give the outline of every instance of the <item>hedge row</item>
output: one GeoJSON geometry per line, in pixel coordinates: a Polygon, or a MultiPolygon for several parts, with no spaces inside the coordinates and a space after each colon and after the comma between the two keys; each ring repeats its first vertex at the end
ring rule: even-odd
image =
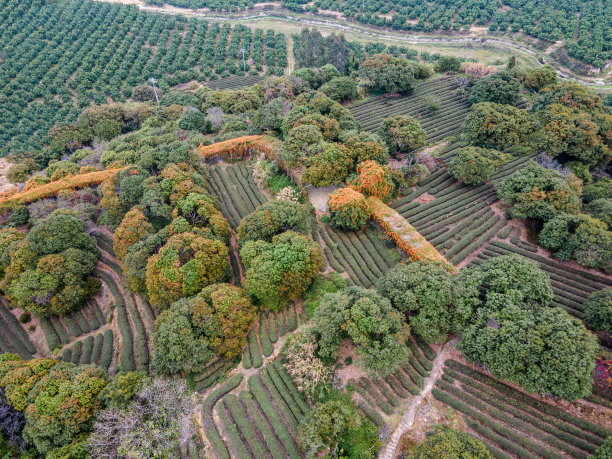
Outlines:
{"type": "Polygon", "coordinates": [[[57,335],[53,326],[48,318],[40,318],[40,325],[42,329],[50,351],[52,352],[55,349],[60,346],[60,341],[58,335],[57,335]]]}
{"type": "Polygon", "coordinates": [[[375,388],[374,388],[369,380],[363,377],[359,378],[359,384],[376,402],[376,403],[383,412],[388,415],[391,415],[394,411],[392,407],[375,388]]]}
{"type": "MultiPolygon", "coordinates": [[[[468,426],[475,431],[486,438],[494,442],[506,450],[514,454],[521,459],[537,459],[538,457],[520,446],[513,441],[506,438],[489,429],[480,423],[468,417],[464,418],[468,426]]],[[[494,457],[500,457],[499,455],[494,457]]]]}
{"type": "Polygon", "coordinates": [[[419,335],[412,335],[416,343],[419,348],[423,353],[427,359],[433,362],[437,355],[434,349],[419,335]]]}
{"type": "Polygon", "coordinates": [[[297,445],[287,426],[286,422],[277,411],[257,375],[254,375],[249,378],[248,383],[249,388],[256,400],[259,406],[273,428],[276,435],[284,447],[290,457],[302,457],[297,445]]]}
{"type": "Polygon", "coordinates": [[[446,212],[456,206],[464,205],[468,202],[472,202],[493,192],[491,187],[484,187],[471,190],[459,189],[449,194],[443,199],[435,199],[412,210],[407,212],[399,212],[405,217],[410,219],[415,225],[427,218],[434,218],[439,215],[433,215],[437,212],[446,212]]]}
{"type": "MultiPolygon", "coordinates": [[[[469,380],[462,384],[462,390],[477,398],[502,411],[506,411],[511,415],[541,430],[553,435],[558,439],[590,453],[595,453],[597,446],[588,442],[583,439],[562,431],[554,426],[559,423],[554,422],[550,424],[542,420],[541,416],[534,416],[527,414],[529,409],[522,410],[523,407],[516,407],[516,405],[508,405],[501,400],[498,394],[491,390],[479,385],[473,381],[469,380]]],[[[562,445],[557,447],[564,450],[571,455],[584,455],[584,453],[575,450],[575,448],[565,449],[565,446],[562,445]]],[[[556,442],[550,442],[554,447],[556,442]]]]}
{"type": "Polygon", "coordinates": [[[243,200],[237,191],[236,187],[235,187],[227,173],[219,165],[215,165],[214,169],[216,173],[220,179],[225,189],[229,194],[232,206],[235,208],[239,216],[242,218],[250,213],[247,208],[243,200]]]}
{"type": "Polygon", "coordinates": [[[338,232],[339,238],[342,242],[351,252],[358,263],[362,263],[361,266],[366,266],[375,279],[373,283],[379,278],[381,277],[386,268],[381,269],[376,262],[376,261],[367,250],[353,232],[343,232],[338,232]]]}
{"type": "Polygon", "coordinates": [[[308,413],[308,410],[304,411],[287,387],[275,367],[270,365],[261,371],[267,374],[275,388],[287,405],[298,422],[308,413]]]}
{"type": "Polygon", "coordinates": [[[372,378],[371,382],[376,386],[381,393],[389,402],[393,407],[399,406],[399,401],[397,397],[396,397],[385,383],[384,381],[379,378],[372,378]]]}
{"type": "Polygon", "coordinates": [[[25,332],[13,314],[2,306],[0,308],[2,315],[0,318],[0,336],[2,339],[2,347],[7,349],[5,351],[10,352],[13,348],[23,359],[30,359],[36,351],[36,349],[27,336],[23,337],[21,333],[25,334],[25,332]]]}
{"type": "Polygon", "coordinates": [[[418,226],[419,231],[425,236],[429,238],[435,237],[441,234],[443,229],[448,229],[448,226],[458,222],[466,218],[469,220],[473,213],[489,206],[498,199],[495,197],[490,197],[486,199],[475,203],[469,203],[463,206],[462,210],[458,211],[455,209],[451,212],[442,215],[434,219],[429,220],[418,226]]]}
{"type": "MultiPolygon", "coordinates": [[[[473,409],[468,405],[458,400],[445,391],[436,388],[432,390],[433,396],[438,400],[450,406],[491,429],[498,434],[514,442],[533,454],[549,459],[557,459],[559,455],[546,447],[515,431],[499,423],[480,412],[473,409]]],[[[448,384],[438,380],[438,385],[441,387],[448,384]]]]}
{"type": "MultiPolygon", "coordinates": [[[[428,372],[432,370],[432,364],[421,352],[416,345],[413,340],[409,338],[406,343],[409,348],[411,352],[416,358],[422,367],[428,372]]],[[[425,376],[427,375],[422,375],[425,376]]]]}
{"type": "Polygon", "coordinates": [[[85,338],[81,355],[80,364],[88,364],[92,363],[92,354],[94,342],[94,338],[91,334],[85,338]]]}
{"type": "Polygon", "coordinates": [[[230,264],[232,271],[232,276],[233,284],[238,287],[241,287],[241,282],[240,271],[238,261],[233,249],[230,248],[229,253],[230,260],[230,264]]]}
{"type": "Polygon", "coordinates": [[[242,357],[243,367],[246,369],[250,369],[252,366],[252,360],[251,358],[249,345],[247,344],[243,351],[243,359],[242,357]]]}
{"type": "Polygon", "coordinates": [[[243,374],[236,374],[224,384],[212,392],[203,403],[202,412],[202,417],[203,427],[209,440],[211,441],[214,451],[218,458],[223,459],[230,459],[229,453],[215,426],[212,416],[212,411],[215,404],[225,395],[237,387],[243,381],[243,374]]]}
{"type": "MultiPolygon", "coordinates": [[[[584,458],[588,456],[585,452],[571,446],[552,435],[546,433],[540,429],[518,418],[512,413],[501,410],[492,405],[488,404],[471,394],[443,381],[438,381],[437,385],[446,392],[451,394],[460,401],[467,403],[470,407],[486,413],[496,422],[504,423],[512,429],[524,435],[528,435],[538,440],[547,446],[549,445],[575,458],[584,458]]],[[[525,448],[544,457],[551,459],[558,457],[558,453],[548,450],[548,448],[542,447],[538,444],[523,444],[525,448]]]]}
{"type": "Polygon", "coordinates": [[[339,260],[344,260],[348,265],[359,281],[364,287],[368,287],[375,283],[377,279],[376,276],[366,269],[365,262],[358,263],[356,258],[360,258],[352,246],[347,246],[343,243],[335,232],[334,230],[328,229],[328,233],[333,242],[332,242],[338,250],[340,254],[339,260]]]}
{"type": "Polygon", "coordinates": [[[238,194],[242,199],[248,213],[252,213],[259,206],[259,202],[254,198],[250,195],[248,185],[246,185],[244,177],[240,173],[239,177],[234,170],[235,166],[228,166],[226,170],[227,177],[233,186],[235,187],[238,194]]]}
{"type": "Polygon", "coordinates": [[[94,343],[91,355],[91,363],[98,364],[100,363],[101,355],[104,339],[104,334],[102,333],[98,333],[95,337],[94,343]]]}
{"type": "MultiPolygon", "coordinates": [[[[469,218],[464,219],[454,226],[448,232],[444,232],[437,236],[430,235],[428,239],[430,243],[440,249],[448,247],[453,238],[460,234],[465,230],[471,231],[471,226],[481,223],[480,219],[486,214],[492,214],[489,208],[484,208],[474,212],[474,210],[469,214],[469,218]]],[[[446,224],[450,226],[450,222],[446,224]]],[[[448,228],[442,228],[447,230],[448,228]]]]}
{"type": "Polygon", "coordinates": [[[280,413],[292,428],[293,432],[297,431],[299,420],[295,413],[297,411],[299,412],[295,403],[290,403],[286,401],[274,384],[265,367],[259,374],[259,377],[263,387],[280,413]]]}
{"type": "Polygon", "coordinates": [[[420,392],[420,388],[418,386],[415,381],[410,378],[400,369],[394,375],[405,389],[412,395],[415,396],[420,392]]]}
{"type": "Polygon", "coordinates": [[[115,301],[115,310],[117,317],[121,338],[121,345],[120,366],[123,371],[134,371],[136,368],[133,357],[133,342],[132,331],[128,321],[128,318],[124,302],[117,285],[112,277],[103,271],[98,269],[95,274],[102,279],[107,285],[115,301]]]}
{"type": "Polygon", "coordinates": [[[272,354],[274,349],[269,336],[268,326],[263,314],[261,314],[260,319],[260,329],[259,327],[261,345],[262,351],[264,356],[268,357],[272,354]]]}
{"type": "Polygon", "coordinates": [[[367,404],[361,401],[357,401],[356,405],[370,420],[380,428],[386,425],[382,417],[379,412],[373,409],[367,404]]]}
{"type": "Polygon", "coordinates": [[[278,340],[277,330],[276,323],[276,318],[273,312],[268,312],[266,315],[266,323],[268,328],[269,336],[271,343],[276,343],[278,340]]]}
{"type": "Polygon", "coordinates": [[[258,458],[267,457],[267,452],[265,447],[258,437],[251,422],[248,418],[246,412],[241,405],[237,397],[233,394],[229,394],[224,399],[224,403],[239,429],[242,438],[246,441],[246,445],[253,457],[258,458]]]}
{"type": "Polygon", "coordinates": [[[249,352],[251,357],[252,363],[254,368],[258,368],[263,365],[263,361],[256,333],[252,330],[247,337],[248,341],[249,352]]]}
{"type": "Polygon", "coordinates": [[[134,326],[136,333],[136,348],[140,365],[142,367],[148,368],[149,362],[149,353],[147,343],[147,335],[145,327],[134,299],[130,292],[125,291],[125,295],[127,310],[134,326]]]}
{"type": "Polygon", "coordinates": [[[78,337],[82,335],[83,334],[77,324],[70,315],[66,315],[61,318],[61,320],[60,324],[63,324],[71,335],[74,337],[78,337]]]}
{"type": "Polygon", "coordinates": [[[272,366],[276,371],[287,388],[297,403],[301,410],[304,415],[307,415],[310,409],[303,396],[298,390],[290,376],[279,359],[273,362],[272,366]]]}
{"type": "Polygon", "coordinates": [[[424,386],[424,378],[427,377],[428,373],[421,365],[416,358],[412,353],[409,357],[408,362],[409,365],[406,365],[402,368],[421,390],[424,386]]]}
{"type": "Polygon", "coordinates": [[[351,378],[347,383],[347,387],[351,387],[358,392],[369,405],[374,408],[377,406],[375,401],[374,400],[364,388],[360,383],[351,378]]]}
{"type": "MultiPolygon", "coordinates": [[[[473,370],[453,360],[447,360],[445,363],[446,366],[502,393],[503,396],[537,410],[544,414],[554,417],[578,427],[582,429],[587,433],[593,434],[601,438],[596,441],[602,443],[612,432],[598,425],[591,422],[575,416],[556,407],[535,399],[523,393],[518,391],[502,382],[494,379],[488,376],[473,370]]],[[[590,439],[595,440],[595,436],[590,439]]]]}
{"type": "Polygon", "coordinates": [[[245,412],[254,426],[260,433],[270,452],[273,459],[286,459],[285,450],[276,438],[273,431],[255,402],[251,393],[247,391],[241,391],[238,398],[245,408],[245,412]]]}
{"type": "Polygon", "coordinates": [[[229,416],[228,412],[229,412],[227,405],[224,400],[218,405],[218,411],[219,417],[229,437],[230,441],[235,457],[244,458],[253,457],[246,448],[235,423],[229,416]]]}
{"type": "Polygon", "coordinates": [[[79,364],[81,357],[82,345],[82,341],[76,341],[73,346],[72,348],[71,361],[73,364],[79,364]]]}
{"type": "Polygon", "coordinates": [[[481,247],[488,241],[492,239],[498,231],[502,229],[506,224],[506,220],[500,217],[496,221],[495,225],[491,227],[483,234],[456,254],[453,258],[451,258],[450,262],[455,265],[459,263],[469,256],[473,251],[481,247]]]}
{"type": "Polygon", "coordinates": [[[210,369],[211,365],[204,370],[206,371],[194,379],[193,390],[202,391],[216,384],[220,379],[224,377],[227,372],[238,365],[240,361],[240,356],[237,356],[233,359],[220,359],[215,362],[216,364],[214,370],[210,369]]]}
{"type": "Polygon", "coordinates": [[[287,328],[289,332],[295,331],[297,329],[298,325],[298,321],[295,303],[291,303],[288,308],[287,313],[287,328]]]}
{"type": "Polygon", "coordinates": [[[238,226],[241,220],[240,216],[231,203],[228,193],[225,190],[220,179],[216,174],[214,168],[210,168],[210,173],[211,179],[209,184],[214,195],[216,196],[220,211],[234,228],[238,226]]]}
{"type": "Polygon", "coordinates": [[[70,348],[66,348],[62,351],[61,359],[65,362],[71,362],[72,356],[72,351],[70,348]]]}
{"type": "Polygon", "coordinates": [[[390,375],[386,377],[385,376],[384,380],[393,390],[401,399],[409,398],[412,394],[406,389],[396,375],[390,375]]]}
{"type": "Polygon", "coordinates": [[[100,366],[106,369],[108,369],[111,363],[113,354],[113,344],[114,336],[112,330],[110,328],[105,331],[103,339],[102,349],[101,353],[100,366]]]}
{"type": "Polygon", "coordinates": [[[501,239],[507,239],[511,232],[514,228],[514,226],[510,225],[509,225],[503,229],[498,233],[497,237],[501,239]]]}

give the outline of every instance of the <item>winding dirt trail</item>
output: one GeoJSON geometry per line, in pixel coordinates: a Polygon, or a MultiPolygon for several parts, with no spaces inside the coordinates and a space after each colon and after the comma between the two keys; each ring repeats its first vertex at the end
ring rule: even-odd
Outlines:
{"type": "Polygon", "coordinates": [[[432,365],[432,369],[429,375],[425,380],[424,388],[412,401],[410,405],[404,413],[399,424],[391,436],[389,441],[382,452],[380,452],[379,459],[394,459],[396,449],[402,435],[411,428],[414,422],[417,408],[419,407],[425,398],[431,391],[435,383],[438,378],[443,365],[445,361],[454,349],[458,341],[458,337],[455,337],[445,345],[435,358],[432,365]]]}

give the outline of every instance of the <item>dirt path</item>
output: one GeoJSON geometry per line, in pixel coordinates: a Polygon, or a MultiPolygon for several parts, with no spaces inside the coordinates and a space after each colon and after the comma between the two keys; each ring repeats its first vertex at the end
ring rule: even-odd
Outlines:
{"type": "Polygon", "coordinates": [[[450,354],[454,348],[459,338],[455,337],[445,345],[435,358],[432,365],[432,369],[429,375],[425,380],[425,384],[423,389],[412,401],[410,405],[405,412],[398,426],[392,434],[384,450],[380,452],[379,459],[394,459],[396,449],[402,435],[411,428],[414,422],[416,411],[426,397],[431,391],[440,373],[440,371],[446,359],[450,357],[450,354]]]}

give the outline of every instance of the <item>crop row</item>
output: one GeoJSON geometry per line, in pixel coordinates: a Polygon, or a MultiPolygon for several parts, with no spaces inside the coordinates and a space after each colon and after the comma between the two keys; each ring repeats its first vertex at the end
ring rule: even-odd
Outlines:
{"type": "Polygon", "coordinates": [[[273,458],[280,458],[284,457],[297,458],[303,457],[295,440],[298,423],[308,412],[307,406],[291,380],[280,365],[269,365],[257,374],[251,376],[248,381],[250,392],[242,391],[239,396],[239,401],[232,398],[223,400],[227,410],[233,417],[235,424],[231,425],[225,423],[225,429],[228,430],[232,449],[237,452],[237,457],[268,457],[268,454],[261,456],[261,451],[269,451],[273,458]],[[246,456],[241,455],[239,451],[247,452],[246,456]],[[232,436],[233,428],[236,432],[232,436]]]}
{"type": "Polygon", "coordinates": [[[25,359],[30,359],[38,351],[30,340],[27,333],[22,327],[17,319],[5,305],[4,297],[2,298],[0,306],[0,352],[12,353],[13,352],[18,354],[25,359]]]}
{"type": "Polygon", "coordinates": [[[453,360],[448,360],[442,380],[438,381],[433,392],[434,397],[468,416],[468,425],[482,436],[505,451],[523,457],[559,457],[561,452],[573,457],[586,457],[594,453],[609,433],[606,429],[570,414],[556,407],[537,400],[481,373],[475,371],[453,360]]]}
{"type": "Polygon", "coordinates": [[[273,343],[277,342],[279,337],[283,336],[288,332],[296,330],[298,326],[298,317],[295,304],[291,303],[285,310],[275,312],[261,313],[258,334],[254,329],[250,332],[247,338],[248,343],[243,353],[243,366],[247,369],[252,367],[257,368],[263,366],[263,357],[269,357],[274,351],[273,343]]]}
{"type": "Polygon", "coordinates": [[[83,340],[76,341],[71,348],[65,348],[62,353],[61,357],[63,361],[78,364],[96,364],[108,369],[112,360],[113,348],[113,334],[112,329],[108,328],[104,333],[99,333],[94,336],[92,334],[83,340]]]}
{"type": "Polygon", "coordinates": [[[331,267],[339,272],[347,272],[353,284],[369,287],[375,284],[377,280],[399,260],[399,255],[391,250],[384,247],[382,242],[373,229],[369,228],[360,232],[345,232],[335,230],[328,226],[321,229],[320,233],[325,243],[325,254],[331,267]]]}
{"type": "Polygon", "coordinates": [[[227,166],[227,172],[217,165],[210,169],[212,179],[211,184],[212,190],[218,201],[220,209],[223,214],[235,229],[244,217],[255,210],[258,206],[266,202],[266,198],[260,193],[252,179],[252,171],[244,165],[227,166]]]}
{"type": "Polygon", "coordinates": [[[187,374],[187,383],[196,391],[202,392],[213,386],[223,378],[227,373],[229,371],[237,366],[240,363],[241,357],[237,356],[232,359],[221,357],[211,363],[199,374],[187,374]]]}
{"type": "Polygon", "coordinates": [[[214,390],[206,399],[203,404],[202,411],[202,419],[203,427],[208,438],[212,445],[214,452],[219,459],[230,459],[230,455],[224,442],[221,437],[213,419],[213,409],[215,405],[221,398],[234,389],[239,386],[243,379],[243,374],[236,374],[228,380],[221,386],[214,390]]]}
{"type": "Polygon", "coordinates": [[[424,378],[427,377],[432,368],[432,362],[436,355],[435,351],[424,341],[416,336],[414,342],[411,338],[406,343],[410,350],[409,359],[401,368],[391,375],[384,378],[375,377],[369,378],[362,377],[356,382],[353,378],[349,382],[350,386],[359,393],[369,407],[374,410],[381,409],[386,415],[392,415],[396,407],[400,406],[400,401],[419,394],[424,386],[424,378]]]}
{"type": "Polygon", "coordinates": [[[238,89],[251,86],[261,81],[263,77],[256,75],[250,75],[246,76],[234,76],[211,81],[207,83],[207,86],[214,90],[233,89],[238,89]]]}

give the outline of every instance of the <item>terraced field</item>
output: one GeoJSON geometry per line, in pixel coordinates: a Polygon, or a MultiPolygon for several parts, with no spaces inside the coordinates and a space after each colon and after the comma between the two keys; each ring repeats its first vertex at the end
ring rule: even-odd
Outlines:
{"type": "Polygon", "coordinates": [[[424,387],[424,380],[432,369],[432,363],[436,356],[436,352],[424,341],[419,337],[409,338],[407,344],[411,352],[409,360],[402,368],[395,373],[385,378],[377,377],[362,377],[357,380],[352,379],[348,381],[348,386],[354,388],[357,394],[357,404],[372,421],[380,426],[385,423],[380,415],[380,411],[388,416],[393,415],[404,400],[417,395],[424,387]]]}
{"type": "Polygon", "coordinates": [[[215,90],[232,89],[240,89],[245,87],[249,87],[263,80],[264,78],[263,76],[255,75],[249,75],[247,76],[235,76],[213,80],[212,80],[205,84],[210,88],[215,90]]]}
{"type": "Polygon", "coordinates": [[[467,424],[474,434],[480,437],[496,458],[518,457],[523,458],[557,458],[561,457],[582,458],[593,454],[611,432],[598,425],[577,417],[556,407],[540,401],[518,391],[506,384],[469,368],[454,360],[447,360],[442,378],[438,380],[432,393],[435,398],[465,415],[467,424]]]}
{"type": "Polygon", "coordinates": [[[357,285],[365,287],[370,287],[401,259],[399,252],[385,247],[377,231],[373,228],[369,227],[361,231],[346,231],[336,230],[328,225],[319,228],[319,233],[325,245],[324,250],[325,256],[331,268],[340,273],[346,272],[348,276],[347,282],[351,285],[357,285]]]}
{"type": "Polygon", "coordinates": [[[221,212],[231,225],[235,228],[239,225],[241,219],[253,211],[267,200],[265,196],[259,191],[252,177],[252,169],[241,162],[240,164],[228,165],[225,169],[217,165],[209,169],[211,173],[211,185],[212,191],[218,201],[221,212]]]}
{"type": "Polygon", "coordinates": [[[236,375],[211,393],[204,402],[202,416],[204,428],[218,458],[258,458],[271,457],[275,459],[303,457],[295,440],[299,421],[309,413],[309,407],[278,359],[249,377],[247,382],[248,390],[242,390],[237,394],[228,394],[242,384],[243,374],[236,375]],[[213,410],[217,413],[219,422],[213,419],[213,410]]]}
{"type": "Polygon", "coordinates": [[[447,137],[458,133],[465,118],[470,109],[470,104],[466,99],[456,94],[456,76],[446,76],[439,78],[425,81],[418,84],[414,92],[410,95],[394,97],[388,94],[376,97],[355,105],[351,108],[351,112],[364,130],[371,132],[377,132],[383,120],[388,117],[396,115],[410,115],[417,118],[427,133],[427,141],[433,144],[447,137]],[[429,112],[425,104],[427,97],[436,98],[440,103],[440,110],[434,113],[429,112]]]}
{"type": "Polygon", "coordinates": [[[4,297],[0,297],[0,353],[17,353],[24,359],[31,359],[37,352],[36,348],[29,338],[28,334],[19,321],[8,308],[8,305],[4,297]]]}

